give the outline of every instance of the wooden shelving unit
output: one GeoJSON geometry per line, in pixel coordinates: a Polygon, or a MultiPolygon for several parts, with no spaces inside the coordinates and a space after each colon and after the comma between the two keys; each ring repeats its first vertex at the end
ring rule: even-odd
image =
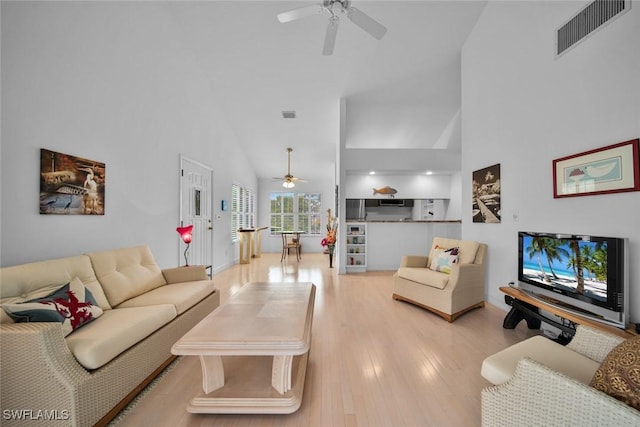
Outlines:
{"type": "Polygon", "coordinates": [[[366,272],[367,262],[367,244],[366,223],[347,223],[346,248],[346,269],[347,273],[366,272]]]}

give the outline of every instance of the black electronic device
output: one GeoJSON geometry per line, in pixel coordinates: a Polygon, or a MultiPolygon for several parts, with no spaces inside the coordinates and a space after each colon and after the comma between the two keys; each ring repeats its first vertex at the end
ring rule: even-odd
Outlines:
{"type": "Polygon", "coordinates": [[[556,300],[559,307],[610,325],[625,328],[628,320],[628,285],[627,244],[624,238],[566,234],[529,232],[518,232],[518,284],[521,290],[547,302],[556,300]]]}

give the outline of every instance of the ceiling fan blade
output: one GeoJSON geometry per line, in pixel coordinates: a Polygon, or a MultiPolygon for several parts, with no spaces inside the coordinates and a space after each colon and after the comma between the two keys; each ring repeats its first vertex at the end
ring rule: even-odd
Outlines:
{"type": "Polygon", "coordinates": [[[326,32],[324,42],[322,54],[325,56],[329,56],[333,54],[337,33],[339,22],[339,18],[336,16],[332,16],[329,21],[326,32]]]}
{"type": "Polygon", "coordinates": [[[350,20],[356,25],[365,31],[378,40],[382,39],[385,34],[387,30],[384,26],[376,21],[365,13],[354,7],[350,7],[347,11],[347,15],[350,20]]]}
{"type": "Polygon", "coordinates": [[[323,6],[320,4],[313,4],[315,5],[306,6],[298,8],[288,11],[280,13],[277,16],[279,22],[284,23],[288,22],[323,12],[323,6]]]}

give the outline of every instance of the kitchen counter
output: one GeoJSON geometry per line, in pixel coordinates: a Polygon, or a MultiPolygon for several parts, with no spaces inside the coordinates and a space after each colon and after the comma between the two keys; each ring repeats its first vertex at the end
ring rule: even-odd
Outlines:
{"type": "Polygon", "coordinates": [[[415,220],[411,219],[403,220],[395,220],[386,219],[382,220],[346,220],[346,223],[405,223],[461,223],[461,220],[415,220]]]}
{"type": "MultiPolygon", "coordinates": [[[[366,271],[393,271],[397,270],[403,255],[427,255],[432,243],[433,237],[461,238],[461,220],[409,220],[374,219],[365,221],[348,220],[345,224],[366,224],[366,271]]],[[[343,262],[347,262],[348,256],[345,251],[343,262]]]]}

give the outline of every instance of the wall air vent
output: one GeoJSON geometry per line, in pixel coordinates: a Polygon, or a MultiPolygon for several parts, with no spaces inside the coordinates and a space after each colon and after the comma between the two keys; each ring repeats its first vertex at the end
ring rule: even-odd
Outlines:
{"type": "Polygon", "coordinates": [[[296,111],[282,111],[282,117],[285,119],[292,119],[296,118],[296,111]]]}
{"type": "Polygon", "coordinates": [[[606,24],[611,22],[628,11],[631,7],[631,0],[595,0],[589,4],[567,22],[559,28],[556,33],[556,57],[560,56],[572,47],[587,37],[606,24]]]}

